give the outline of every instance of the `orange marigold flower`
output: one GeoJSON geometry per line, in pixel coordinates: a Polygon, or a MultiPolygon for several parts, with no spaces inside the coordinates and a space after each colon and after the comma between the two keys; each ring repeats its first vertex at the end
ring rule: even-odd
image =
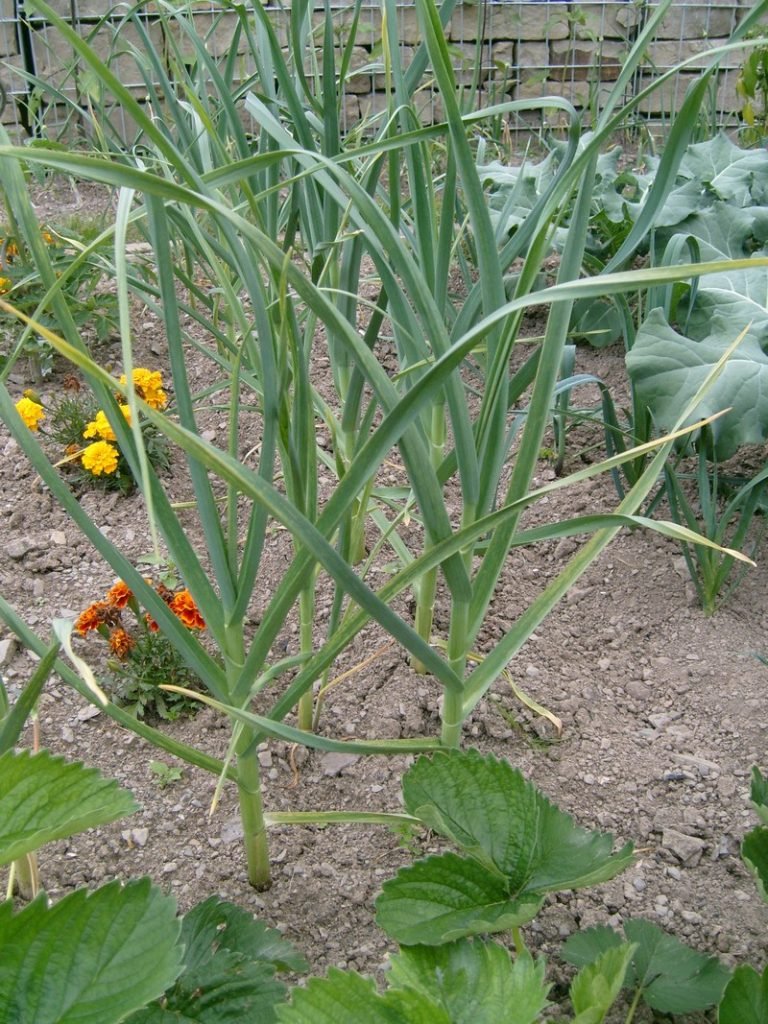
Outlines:
{"type": "MultiPolygon", "coordinates": [[[[105,441],[115,442],[116,436],[104,412],[99,409],[94,420],[88,423],[83,433],[84,438],[98,438],[105,441]]],[[[126,405],[121,405],[120,409],[126,421],[130,424],[131,420],[130,408],[126,405]]]]}
{"type": "Polygon", "coordinates": [[[159,632],[159,626],[157,622],[147,613],[145,616],[145,623],[147,627],[150,632],[159,632]]]}
{"type": "Polygon", "coordinates": [[[193,598],[187,589],[184,589],[175,594],[170,604],[170,608],[187,628],[200,630],[205,629],[205,622],[200,613],[193,598]]]}
{"type": "Polygon", "coordinates": [[[121,660],[126,657],[135,645],[135,641],[125,629],[118,627],[111,632],[109,638],[109,644],[113,653],[121,660]]]}
{"type": "Polygon", "coordinates": [[[109,607],[107,602],[100,601],[93,603],[81,613],[75,622],[75,629],[84,637],[88,632],[96,629],[105,621],[105,617],[109,607]]]}
{"type": "Polygon", "coordinates": [[[84,468],[96,476],[103,474],[109,475],[115,472],[118,466],[118,451],[115,446],[105,441],[101,440],[92,443],[83,450],[82,457],[82,463],[84,468]]]}
{"type": "Polygon", "coordinates": [[[108,591],[106,595],[106,601],[111,605],[121,609],[125,607],[133,596],[133,593],[124,581],[118,580],[108,591]]]}
{"type": "MultiPolygon", "coordinates": [[[[158,371],[151,371],[145,368],[135,368],[132,372],[132,379],[137,393],[152,409],[163,409],[167,403],[167,396],[163,388],[162,374],[158,371]]],[[[127,375],[122,375],[119,380],[123,386],[127,383],[127,375]]]]}
{"type": "Polygon", "coordinates": [[[42,405],[25,396],[17,402],[15,407],[28,429],[34,431],[38,430],[40,421],[45,418],[45,412],[42,405]]]}

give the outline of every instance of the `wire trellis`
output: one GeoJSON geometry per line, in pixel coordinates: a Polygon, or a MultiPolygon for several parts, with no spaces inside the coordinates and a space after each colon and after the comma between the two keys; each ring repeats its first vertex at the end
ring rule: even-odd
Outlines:
{"type": "MultiPolygon", "coordinates": [[[[649,0],[583,0],[579,3],[561,3],[550,0],[485,0],[457,6],[446,29],[459,89],[466,107],[481,108],[509,99],[561,96],[582,110],[585,124],[589,124],[618,76],[622,60],[648,15],[649,0]]],[[[71,110],[51,100],[51,86],[85,109],[90,78],[61,34],[41,17],[24,13],[24,0],[0,0],[0,100],[2,121],[13,135],[55,138],[71,123],[71,110]]],[[[630,87],[630,99],[667,71],[688,60],[687,66],[638,105],[635,119],[663,133],[681,105],[686,89],[704,62],[698,55],[726,40],[751,5],[747,0],[675,0],[630,87]]],[[[383,112],[388,104],[381,56],[381,6],[363,0],[350,76],[344,84],[345,128],[383,112]]],[[[120,25],[126,7],[109,9],[103,0],[51,0],[56,10],[116,68],[122,81],[140,97],[145,84],[127,48],[136,41],[130,25],[120,25]]],[[[712,129],[738,126],[740,102],[735,88],[743,55],[737,51],[724,54],[705,114],[712,129]]],[[[212,57],[224,59],[230,49],[235,15],[228,3],[196,1],[191,7],[198,36],[205,38],[212,57]]],[[[406,63],[420,41],[413,2],[398,5],[400,46],[406,63]]],[[[417,99],[423,121],[439,121],[442,115],[440,99],[427,77],[417,99]]],[[[351,20],[351,5],[337,0],[330,5],[341,46],[351,20]]],[[[508,121],[512,132],[540,123],[546,112],[508,121]]],[[[115,107],[116,129],[127,139],[132,131],[124,111],[115,107]]],[[[279,32],[285,30],[286,9],[267,3],[279,32]]],[[[147,24],[156,41],[162,44],[160,21],[152,21],[152,4],[147,4],[147,24]]],[[[243,54],[243,79],[250,70],[243,54]]],[[[316,13],[318,25],[324,8],[321,4],[316,13]]]]}

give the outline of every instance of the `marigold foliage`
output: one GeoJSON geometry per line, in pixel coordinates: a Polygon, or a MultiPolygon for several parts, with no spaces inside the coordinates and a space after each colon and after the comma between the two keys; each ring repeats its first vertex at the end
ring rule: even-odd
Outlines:
{"type": "MultiPolygon", "coordinates": [[[[195,674],[188,668],[171,640],[165,636],[152,616],[140,607],[132,590],[124,580],[118,579],[108,589],[103,600],[95,601],[82,612],[74,624],[78,632],[83,638],[93,631],[99,632],[107,642],[112,656],[107,662],[107,688],[111,695],[139,717],[149,710],[165,718],[173,718],[186,711],[196,710],[196,704],[182,695],[165,693],[159,689],[160,684],[169,683],[194,689],[199,682],[195,674]],[[136,622],[131,626],[125,619],[125,608],[129,608],[136,622]]],[[[175,589],[145,576],[145,581],[170,608],[187,629],[204,630],[205,623],[190,592],[186,588],[175,589]]]]}

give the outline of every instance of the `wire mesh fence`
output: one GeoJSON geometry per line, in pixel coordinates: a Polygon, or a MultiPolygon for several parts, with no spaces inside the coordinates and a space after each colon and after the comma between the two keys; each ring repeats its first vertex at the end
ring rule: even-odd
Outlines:
{"type": "MultiPolygon", "coordinates": [[[[505,100],[561,96],[581,109],[588,125],[619,75],[623,57],[641,29],[652,7],[648,0],[584,0],[580,2],[482,0],[457,5],[446,28],[459,89],[466,107],[483,108],[505,100]]],[[[24,5],[24,0],[0,0],[0,30],[2,122],[16,135],[57,137],[72,126],[72,110],[87,111],[92,80],[71,46],[52,25],[24,5]]],[[[638,96],[652,81],[685,61],[685,67],[638,104],[636,117],[662,133],[681,105],[687,86],[704,64],[703,52],[724,42],[752,5],[746,0],[675,0],[628,91],[638,96]]],[[[130,47],[140,45],[135,26],[124,20],[127,6],[108,8],[105,0],[53,0],[54,10],[87,39],[139,98],[146,86],[130,47]]],[[[388,104],[381,41],[381,5],[364,0],[356,27],[350,72],[343,84],[345,127],[382,114],[388,104]]],[[[237,15],[230,4],[216,0],[194,0],[185,6],[212,57],[223,60],[230,54],[237,15]]],[[[738,125],[740,104],[736,84],[743,55],[739,50],[723,54],[718,76],[714,78],[707,115],[713,128],[738,125]]],[[[404,3],[398,6],[398,30],[402,57],[406,64],[421,40],[414,3],[404,3]]],[[[142,23],[161,52],[173,23],[161,17],[150,0],[142,9],[142,23]]],[[[440,100],[426,73],[419,95],[419,114],[426,123],[442,119],[440,100]]],[[[351,29],[353,4],[337,0],[331,6],[338,47],[344,47],[351,29]]],[[[267,4],[277,30],[287,42],[288,9],[267,4]]],[[[511,131],[540,123],[547,110],[510,120],[511,131]]],[[[123,111],[116,107],[112,113],[119,133],[129,140],[132,131],[123,111]]],[[[241,73],[243,82],[254,71],[243,52],[241,73]]],[[[320,26],[325,8],[319,2],[314,21],[320,26]]],[[[323,45],[320,32],[310,47],[323,45]]]]}

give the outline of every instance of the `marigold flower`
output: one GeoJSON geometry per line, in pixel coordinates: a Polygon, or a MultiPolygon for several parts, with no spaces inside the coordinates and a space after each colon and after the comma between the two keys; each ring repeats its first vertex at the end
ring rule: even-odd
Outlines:
{"type": "Polygon", "coordinates": [[[45,412],[42,405],[25,396],[20,399],[16,404],[16,409],[27,427],[33,431],[37,431],[41,420],[45,418],[45,412]]]}
{"type": "MultiPolygon", "coordinates": [[[[132,379],[137,393],[152,409],[163,409],[167,403],[167,396],[163,388],[162,374],[158,371],[151,371],[145,368],[135,368],[132,372],[132,379]]],[[[123,386],[127,383],[127,375],[122,375],[119,380],[123,386]]]]}
{"type": "Polygon", "coordinates": [[[119,457],[117,447],[100,439],[87,446],[82,452],[82,464],[84,468],[96,476],[103,474],[108,475],[113,473],[117,470],[119,457]]]}
{"type": "Polygon", "coordinates": [[[55,241],[53,235],[47,230],[41,230],[41,237],[46,245],[53,245],[55,241]]]}
{"type": "Polygon", "coordinates": [[[112,651],[120,660],[124,659],[135,645],[135,641],[125,629],[118,627],[111,632],[109,638],[109,644],[112,651]]]}
{"type": "MultiPolygon", "coordinates": [[[[98,438],[105,441],[115,442],[116,436],[104,412],[99,409],[94,420],[88,423],[83,433],[84,438],[98,438]]],[[[126,421],[130,424],[131,420],[131,415],[129,405],[120,405],[120,409],[126,421]]]]}
{"type": "Polygon", "coordinates": [[[159,626],[157,622],[147,613],[144,620],[147,627],[150,632],[159,632],[159,626]]]}
{"type": "Polygon", "coordinates": [[[200,613],[192,596],[186,588],[175,594],[170,604],[170,608],[187,628],[200,630],[205,629],[205,622],[200,613]]]}
{"type": "Polygon", "coordinates": [[[0,294],[3,294],[10,290],[12,286],[12,281],[8,278],[0,275],[0,294]]]}
{"type": "Polygon", "coordinates": [[[75,622],[75,629],[84,637],[89,631],[96,630],[105,620],[105,616],[108,610],[108,602],[100,601],[93,603],[81,613],[75,622]]]}
{"type": "Polygon", "coordinates": [[[106,595],[106,601],[113,606],[121,609],[127,606],[134,594],[123,580],[118,580],[108,591],[106,595]]]}

